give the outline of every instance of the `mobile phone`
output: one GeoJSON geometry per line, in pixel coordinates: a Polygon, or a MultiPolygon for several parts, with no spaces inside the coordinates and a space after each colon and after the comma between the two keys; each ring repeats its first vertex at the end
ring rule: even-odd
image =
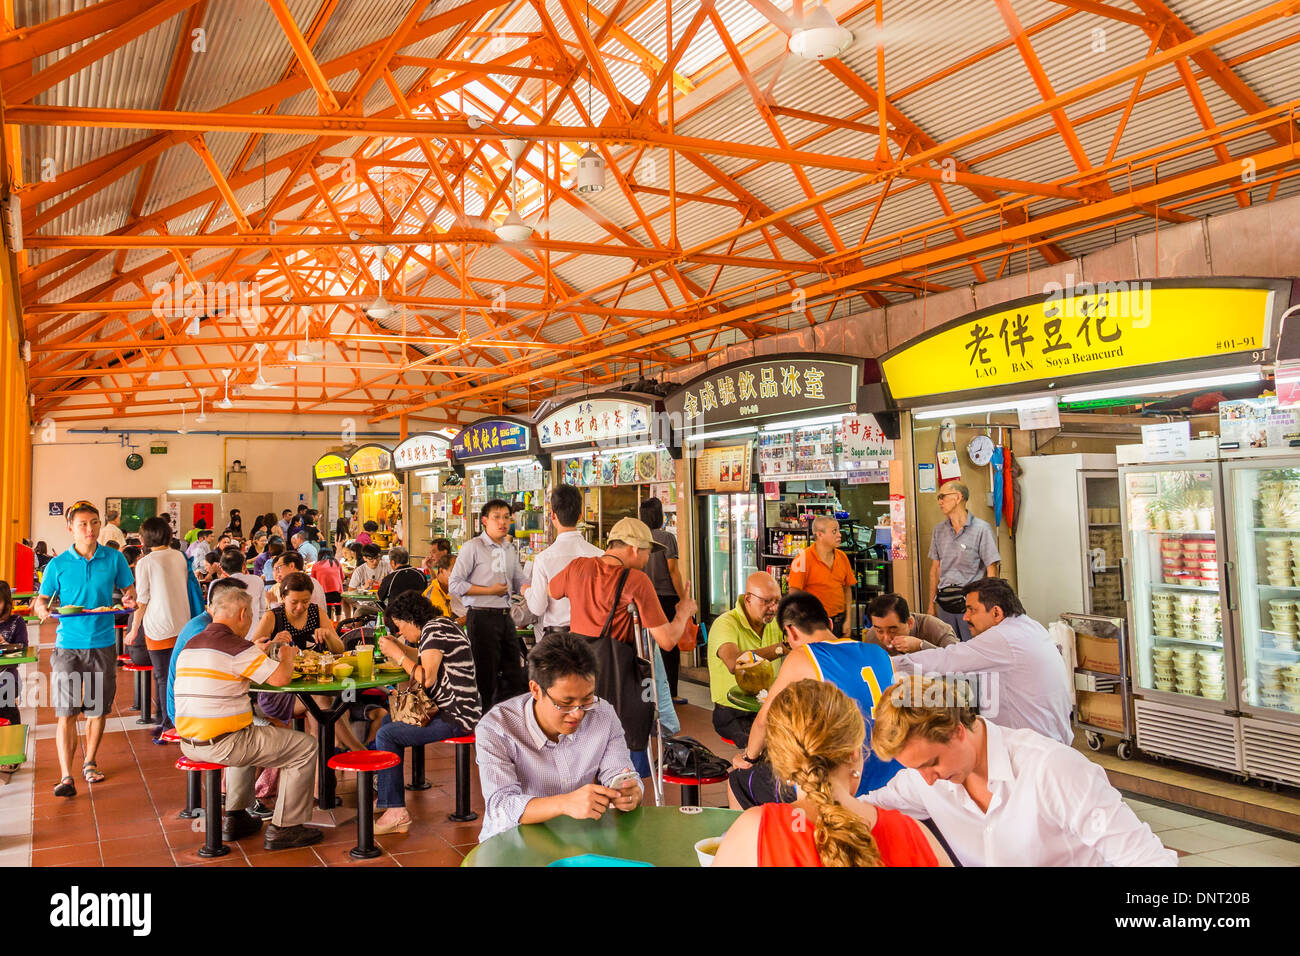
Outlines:
{"type": "Polygon", "coordinates": [[[626,770],[620,772],[612,779],[608,785],[610,789],[621,790],[628,782],[638,782],[641,776],[634,770],[626,770]]]}

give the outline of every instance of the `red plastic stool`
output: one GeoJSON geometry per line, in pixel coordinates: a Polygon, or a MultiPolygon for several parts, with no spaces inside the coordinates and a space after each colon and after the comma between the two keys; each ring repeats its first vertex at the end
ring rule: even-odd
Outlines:
{"type": "Polygon", "coordinates": [[[478,814],[470,809],[471,784],[470,779],[470,748],[476,743],[474,734],[465,736],[443,739],[440,743],[455,745],[455,779],[456,785],[455,812],[448,815],[449,820],[457,822],[468,822],[477,819],[478,814]]]}
{"type": "MultiPolygon", "coordinates": [[[[201,772],[192,770],[187,772],[187,790],[186,805],[184,809],[178,812],[178,817],[184,819],[195,819],[203,816],[202,801],[201,772]]],[[[180,743],[181,737],[173,727],[159,734],[159,739],[171,743],[180,743]]]]}
{"type": "Polygon", "coordinates": [[[722,741],[732,747],[736,747],[736,744],[734,740],[724,737],[719,737],[722,741]]]}
{"type": "Polygon", "coordinates": [[[198,761],[183,756],[176,761],[176,768],[192,773],[203,773],[206,792],[206,805],[204,811],[205,845],[197,851],[199,856],[207,858],[221,857],[229,853],[231,849],[222,843],[222,814],[221,771],[226,768],[220,764],[198,761]]]}
{"type": "Polygon", "coordinates": [[[119,654],[116,659],[118,665],[123,665],[131,663],[131,657],[127,654],[119,654]]]}
{"type": "Polygon", "coordinates": [[[10,720],[7,718],[0,717],[0,727],[10,725],[10,720]]]}
{"type": "Polygon", "coordinates": [[[152,698],[151,679],[152,665],[138,665],[131,663],[123,664],[123,669],[136,674],[136,693],[139,700],[139,705],[141,716],[136,720],[136,724],[151,724],[155,722],[152,718],[152,698]]]}
{"type": "Polygon", "coordinates": [[[400,759],[397,754],[386,751],[360,750],[336,755],[330,758],[327,765],[334,770],[352,771],[358,773],[357,805],[358,809],[357,820],[358,844],[348,853],[354,860],[369,859],[380,856],[382,851],[374,845],[373,826],[373,773],[399,765],[400,759]]]}
{"type": "Polygon", "coordinates": [[[675,784],[681,786],[681,806],[700,806],[700,786],[724,782],[728,779],[726,775],[711,777],[680,777],[664,773],[663,782],[667,784],[675,784]]]}

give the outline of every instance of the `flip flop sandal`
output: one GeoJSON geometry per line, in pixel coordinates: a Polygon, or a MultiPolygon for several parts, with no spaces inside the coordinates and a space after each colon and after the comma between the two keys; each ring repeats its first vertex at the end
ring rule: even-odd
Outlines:
{"type": "Polygon", "coordinates": [[[87,783],[96,783],[103,782],[106,778],[104,774],[98,770],[95,762],[89,762],[83,765],[83,777],[87,783]]]}
{"type": "Polygon", "coordinates": [[[54,788],[54,795],[62,797],[71,797],[76,795],[76,788],[72,777],[68,776],[63,778],[59,784],[54,788]]]}

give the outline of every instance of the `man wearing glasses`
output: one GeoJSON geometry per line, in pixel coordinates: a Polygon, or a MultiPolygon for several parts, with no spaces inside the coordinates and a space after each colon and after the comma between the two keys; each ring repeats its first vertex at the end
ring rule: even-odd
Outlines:
{"type": "Polygon", "coordinates": [[[541,823],[560,816],[598,820],[612,806],[619,811],[635,810],[642,798],[642,785],[632,766],[623,728],[611,704],[595,696],[597,660],[585,641],[565,632],[544,637],[528,654],[529,692],[500,702],[476,726],[476,751],[485,806],[480,842],[523,823],[541,823]]]}
{"type": "Polygon", "coordinates": [[[848,611],[852,601],[852,588],[857,580],[847,556],[839,547],[841,536],[838,521],[832,517],[821,516],[814,519],[812,527],[813,543],[794,558],[788,580],[790,589],[806,591],[820,600],[832,622],[832,630],[836,635],[846,638],[850,637],[851,617],[848,611]]]}
{"type": "Polygon", "coordinates": [[[969,488],[952,480],[940,486],[938,494],[939,505],[945,519],[934,528],[928,555],[931,560],[929,612],[951,626],[962,642],[971,640],[972,633],[965,619],[965,596],[961,588],[984,577],[997,578],[1000,559],[996,535],[990,523],[968,513],[969,488]]]}
{"type": "Polygon", "coordinates": [[[713,701],[713,727],[720,736],[743,748],[747,742],[756,714],[738,710],[729,703],[727,695],[737,684],[734,674],[742,655],[778,663],[788,650],[781,629],[775,620],[781,593],[776,582],[768,572],[755,572],[747,578],[745,591],[734,608],[717,618],[709,631],[708,660],[711,696],[713,701]]]}

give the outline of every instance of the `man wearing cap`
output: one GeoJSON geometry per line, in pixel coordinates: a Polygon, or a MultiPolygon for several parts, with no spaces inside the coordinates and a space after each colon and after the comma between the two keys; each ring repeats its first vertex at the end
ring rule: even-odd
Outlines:
{"type": "Polygon", "coordinates": [[[697,612],[698,604],[689,595],[681,599],[671,622],[664,615],[651,579],[644,571],[652,551],[663,549],[644,522],[630,517],[618,521],[611,530],[605,553],[598,557],[576,557],[548,582],[548,593],[552,599],[569,599],[571,632],[589,639],[600,663],[596,694],[614,704],[625,731],[634,766],[645,776],[650,776],[646,750],[653,711],[635,673],[635,640],[629,606],[635,603],[641,625],[648,629],[661,650],[675,648],[689,619],[697,612]],[[601,640],[607,619],[610,623],[607,642],[601,640]]]}

